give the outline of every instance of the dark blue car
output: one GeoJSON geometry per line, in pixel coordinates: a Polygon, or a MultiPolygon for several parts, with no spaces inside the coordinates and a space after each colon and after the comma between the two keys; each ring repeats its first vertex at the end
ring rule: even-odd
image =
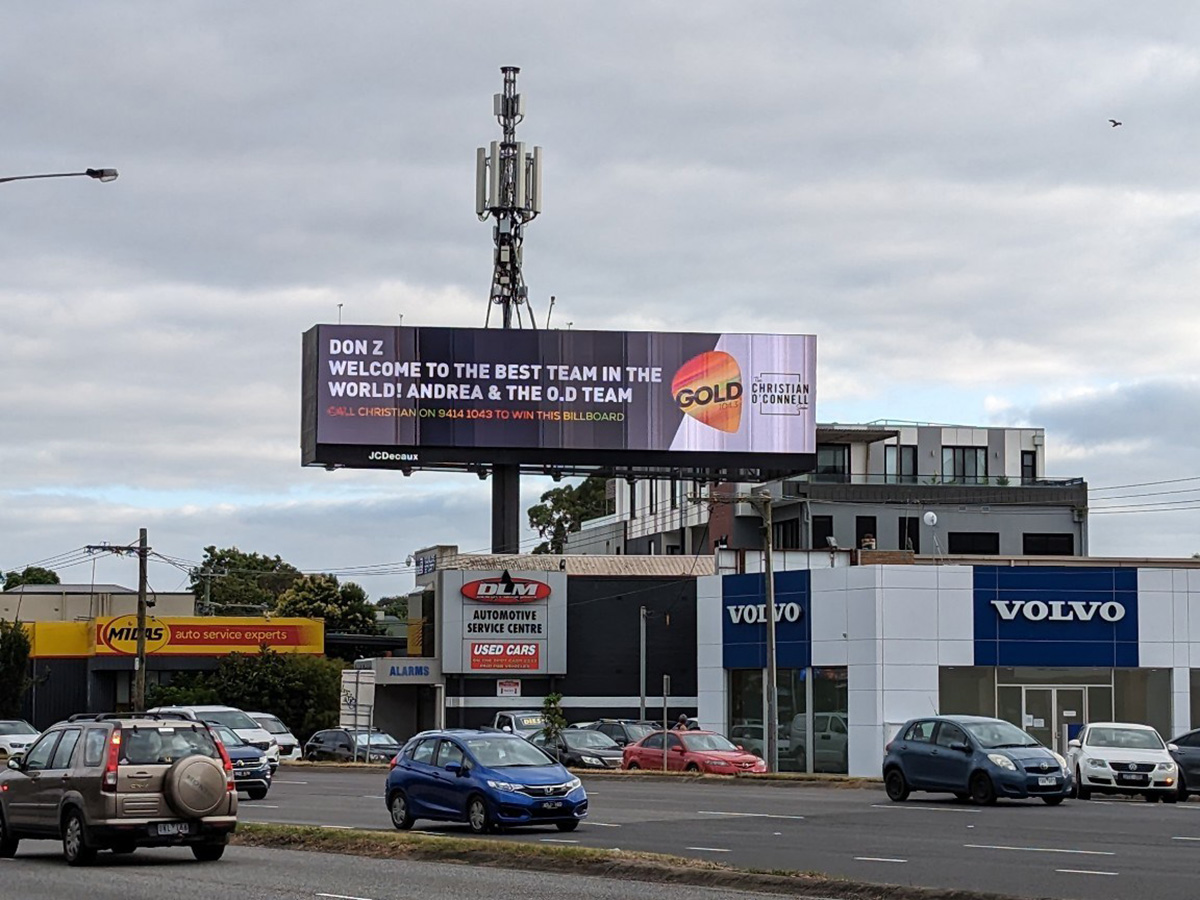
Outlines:
{"type": "Polygon", "coordinates": [[[970,799],[981,805],[992,805],[998,797],[1022,798],[1039,797],[1048,805],[1057,805],[1073,792],[1073,780],[1064,759],[1018,727],[1004,720],[972,716],[951,715],[926,717],[909,720],[887,746],[883,766],[883,776],[888,797],[895,802],[906,801],[911,791],[948,792],[963,800],[970,799]]]}
{"type": "Polygon", "coordinates": [[[515,734],[464,730],[426,731],[411,739],[394,758],[386,781],[385,798],[395,828],[409,829],[416,819],[466,822],[473,833],[480,834],[512,826],[552,824],[562,831],[572,831],[587,814],[588,799],[580,780],[538,748],[515,734]]]}

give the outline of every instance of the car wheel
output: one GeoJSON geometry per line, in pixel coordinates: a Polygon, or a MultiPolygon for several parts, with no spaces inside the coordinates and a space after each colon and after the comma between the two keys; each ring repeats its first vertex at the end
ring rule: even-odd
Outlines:
{"type": "Polygon", "coordinates": [[[63,852],[66,862],[71,866],[85,866],[91,864],[96,856],[96,849],[88,845],[82,816],[77,810],[69,810],[64,821],[62,834],[63,852]]]}
{"type": "Polygon", "coordinates": [[[690,763],[685,767],[685,771],[692,774],[698,774],[700,770],[699,766],[694,763],[690,763]]]}
{"type": "Polygon", "coordinates": [[[1091,791],[1082,781],[1079,768],[1077,767],[1075,773],[1075,797],[1080,800],[1090,800],[1091,796],[1091,791]]]}
{"type": "Polygon", "coordinates": [[[265,799],[268,793],[268,789],[262,788],[255,788],[253,789],[248,789],[247,793],[250,800],[256,801],[265,799]]]}
{"type": "Polygon", "coordinates": [[[629,770],[636,770],[640,769],[640,765],[636,762],[631,762],[625,767],[629,770]]]}
{"type": "Polygon", "coordinates": [[[579,824],[578,820],[572,820],[557,822],[556,826],[559,831],[566,832],[575,831],[579,824]]]}
{"type": "Polygon", "coordinates": [[[388,806],[393,826],[399,830],[407,830],[413,825],[414,821],[405,792],[397,789],[391,796],[388,806]]]}
{"type": "Polygon", "coordinates": [[[10,858],[14,857],[19,845],[19,839],[12,836],[8,830],[2,814],[0,814],[0,858],[10,858]]]}
{"type": "Polygon", "coordinates": [[[1158,799],[1157,795],[1153,793],[1148,792],[1143,795],[1144,801],[1150,803],[1155,803],[1158,799]]]}
{"type": "Polygon", "coordinates": [[[491,829],[492,822],[486,801],[480,795],[474,795],[469,800],[467,806],[467,822],[473,834],[480,835],[488,833],[491,829]]]}
{"type": "Polygon", "coordinates": [[[910,789],[904,776],[901,770],[897,768],[892,768],[887,774],[885,778],[885,788],[888,798],[894,802],[902,802],[906,800],[910,793],[910,789]]]}
{"type": "Polygon", "coordinates": [[[225,843],[207,843],[205,844],[195,844],[191,846],[192,853],[197,861],[204,862],[212,862],[221,859],[225,850],[225,843]]]}
{"type": "Polygon", "coordinates": [[[1164,793],[1161,798],[1164,803],[1176,803],[1178,799],[1178,793],[1164,793]]]}
{"type": "Polygon", "coordinates": [[[1062,796],[1056,796],[1052,797],[1042,797],[1043,802],[1050,806],[1056,806],[1062,803],[1064,799],[1062,796]]]}
{"type": "Polygon", "coordinates": [[[1179,802],[1187,802],[1189,794],[1185,780],[1181,772],[1178,787],[1178,798],[1179,802]]]}
{"type": "Polygon", "coordinates": [[[972,800],[979,805],[993,805],[996,801],[996,793],[991,778],[984,772],[976,772],[971,778],[969,786],[972,800]]]}

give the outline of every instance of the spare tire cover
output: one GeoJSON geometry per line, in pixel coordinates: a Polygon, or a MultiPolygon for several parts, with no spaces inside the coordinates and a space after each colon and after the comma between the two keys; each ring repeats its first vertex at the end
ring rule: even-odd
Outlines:
{"type": "Polygon", "coordinates": [[[169,768],[164,777],[164,788],[166,797],[172,808],[183,817],[192,818],[202,817],[214,813],[226,797],[227,781],[225,771],[219,762],[204,756],[192,755],[178,761],[169,768]]]}

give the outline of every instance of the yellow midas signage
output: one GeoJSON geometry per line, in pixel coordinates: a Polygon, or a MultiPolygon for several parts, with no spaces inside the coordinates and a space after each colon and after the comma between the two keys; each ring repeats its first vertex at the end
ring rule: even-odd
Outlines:
{"type": "MultiPolygon", "coordinates": [[[[213,618],[183,618],[161,619],[147,616],[145,630],[146,653],[158,655],[226,655],[233,652],[256,652],[264,644],[277,652],[322,653],[324,649],[323,622],[305,619],[213,618]]],[[[139,632],[137,616],[96,619],[94,651],[96,655],[132,655],[136,653],[139,632]]]]}

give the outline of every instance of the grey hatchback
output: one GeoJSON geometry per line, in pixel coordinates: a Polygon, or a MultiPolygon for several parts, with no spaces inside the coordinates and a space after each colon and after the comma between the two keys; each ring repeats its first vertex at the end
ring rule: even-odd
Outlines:
{"type": "Polygon", "coordinates": [[[102,715],[91,721],[62,722],[45,731],[20,758],[12,758],[0,772],[0,857],[13,857],[22,839],[61,839],[65,859],[71,866],[92,863],[99,849],[128,854],[143,846],[188,845],[198,861],[219,860],[237,823],[237,795],[231,763],[224,748],[204,723],[154,714],[102,715]]]}
{"type": "Polygon", "coordinates": [[[1048,805],[1056,805],[1072,794],[1073,780],[1064,759],[1018,727],[1004,720],[974,716],[929,716],[909,720],[886,747],[883,774],[887,796],[894,802],[904,802],[912,790],[952,793],[961,800],[971,799],[982,805],[994,804],[998,796],[1016,798],[1039,797],[1048,805]]]}

